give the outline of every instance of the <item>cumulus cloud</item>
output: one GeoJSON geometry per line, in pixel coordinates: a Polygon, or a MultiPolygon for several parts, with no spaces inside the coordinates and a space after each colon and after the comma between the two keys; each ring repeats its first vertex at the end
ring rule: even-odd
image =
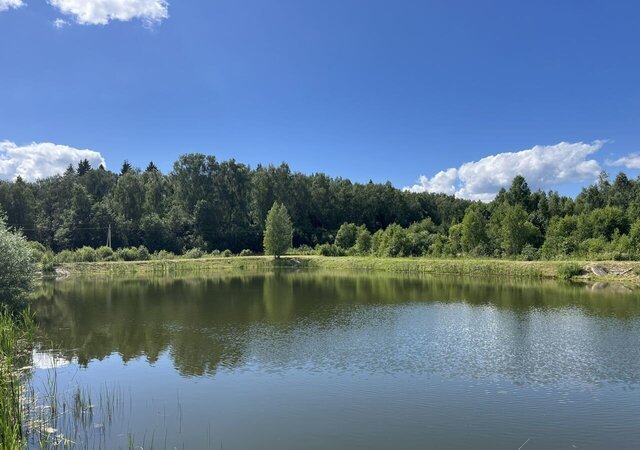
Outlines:
{"type": "Polygon", "coordinates": [[[0,0],[0,12],[5,10],[18,8],[25,5],[24,1],[22,0],[0,0]]]}
{"type": "Polygon", "coordinates": [[[12,142],[6,141],[0,141],[0,179],[14,179],[19,176],[30,181],[62,173],[71,164],[75,165],[82,160],[87,159],[93,167],[97,167],[101,164],[106,168],[105,160],[99,152],[91,150],[82,150],[63,145],[59,145],[51,143],[33,143],[23,146],[19,146],[12,142]]]}
{"type": "Polygon", "coordinates": [[[614,166],[623,166],[629,169],[640,169],[640,153],[632,153],[613,161],[607,161],[607,165],[614,166]]]}
{"type": "Polygon", "coordinates": [[[596,141],[591,143],[570,143],[564,142],[554,145],[543,146],[539,145],[532,148],[515,152],[509,152],[488,156],[477,161],[464,163],[458,168],[452,168],[438,173],[432,177],[421,176],[418,184],[404,189],[416,192],[439,192],[456,195],[457,197],[475,200],[491,201],[502,187],[508,187],[515,176],[522,175],[533,189],[548,189],[562,184],[595,179],[602,169],[596,160],[589,157],[601,149],[606,141],[596,141]]]}
{"type": "Polygon", "coordinates": [[[157,24],[163,20],[168,18],[168,2],[165,0],[49,0],[49,3],[64,14],[72,16],[77,23],[85,25],[105,25],[114,20],[125,21],[129,21],[135,19],[139,19],[149,25],[157,24]]]}

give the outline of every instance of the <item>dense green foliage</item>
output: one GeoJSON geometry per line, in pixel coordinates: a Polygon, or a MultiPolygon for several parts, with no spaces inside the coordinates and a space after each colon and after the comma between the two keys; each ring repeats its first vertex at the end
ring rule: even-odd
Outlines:
{"type": "Polygon", "coordinates": [[[7,307],[14,309],[22,304],[25,300],[31,288],[35,261],[34,252],[31,246],[21,234],[13,232],[7,229],[4,219],[0,215],[0,309],[7,307]]]}
{"type": "Polygon", "coordinates": [[[85,161],[76,169],[70,167],[64,174],[28,183],[19,178],[13,182],[0,182],[0,209],[7,212],[9,226],[21,229],[30,240],[37,241],[56,252],[88,246],[96,248],[106,244],[108,228],[111,224],[114,248],[145,246],[152,253],[163,250],[180,254],[195,247],[205,251],[230,249],[235,254],[246,248],[256,253],[262,251],[263,235],[267,213],[275,201],[286,206],[294,226],[293,243],[294,247],[332,242],[339,227],[344,222],[362,224],[372,232],[395,223],[406,226],[430,216],[435,223],[446,228],[452,223],[460,221],[469,202],[441,194],[414,194],[396,189],[391,184],[357,183],[321,174],[306,175],[292,172],[287,165],[250,168],[233,160],[220,162],[213,157],[200,154],[189,154],[180,157],[169,174],[163,174],[151,163],[143,172],[125,164],[119,173],[89,166],[85,161]]]}
{"type": "Polygon", "coordinates": [[[292,246],[303,249],[316,248],[317,253],[326,255],[431,256],[483,256],[531,259],[592,258],[637,259],[640,255],[640,182],[620,173],[612,183],[603,172],[597,183],[586,188],[574,199],[553,192],[531,191],[523,177],[519,176],[490,203],[472,202],[441,194],[403,192],[390,184],[356,183],[320,174],[307,175],[292,172],[287,165],[251,168],[233,160],[220,162],[211,155],[189,154],[180,157],[169,174],[162,174],[152,162],[143,172],[125,163],[119,173],[91,168],[86,161],[62,175],[28,183],[18,178],[15,182],[0,182],[0,208],[6,212],[9,225],[21,230],[29,239],[45,245],[36,251],[43,258],[48,248],[56,252],[80,249],[72,254],[75,261],[144,259],[189,253],[194,256],[225,249],[231,253],[262,252],[267,215],[274,203],[282,204],[288,212],[293,226],[292,246]],[[115,254],[103,248],[110,226],[115,254]]]}
{"type": "Polygon", "coordinates": [[[483,256],[516,258],[525,260],[578,258],[595,259],[640,259],[640,181],[631,181],[621,172],[611,184],[604,172],[597,183],[584,189],[574,200],[554,192],[531,192],[523,177],[516,177],[509,190],[502,190],[493,202],[487,203],[476,202],[469,205],[460,221],[455,220],[448,226],[436,223],[429,217],[405,227],[395,224],[376,230],[369,240],[366,227],[346,222],[339,229],[334,242],[336,248],[326,246],[318,249],[319,255],[336,256],[341,254],[389,256],[483,256]]]}
{"type": "Polygon", "coordinates": [[[15,368],[25,363],[19,360],[27,346],[33,326],[31,315],[27,309],[22,308],[31,290],[37,253],[45,254],[44,248],[36,243],[29,243],[21,234],[8,229],[4,218],[0,215],[0,448],[23,448],[21,394],[21,384],[20,375],[15,368]]]}
{"type": "Polygon", "coordinates": [[[267,215],[265,224],[264,241],[264,254],[273,255],[278,258],[285,253],[291,248],[293,232],[293,227],[285,205],[275,202],[267,215]]]}

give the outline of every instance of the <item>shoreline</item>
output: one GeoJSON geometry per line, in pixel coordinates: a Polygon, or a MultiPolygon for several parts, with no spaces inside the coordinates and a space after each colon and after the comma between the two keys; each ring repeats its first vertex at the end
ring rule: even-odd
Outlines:
{"type": "Polygon", "coordinates": [[[461,258],[457,259],[361,257],[355,256],[336,257],[287,255],[277,260],[270,256],[216,257],[193,259],[152,260],[148,261],[75,263],[64,263],[58,269],[58,275],[64,278],[82,275],[152,275],[175,274],[183,272],[226,272],[240,270],[267,270],[277,268],[323,269],[345,271],[361,271],[455,275],[478,277],[494,277],[534,279],[568,279],[560,274],[565,265],[580,266],[583,273],[568,278],[577,281],[622,282],[640,284],[640,261],[522,261],[510,260],[461,258]]]}

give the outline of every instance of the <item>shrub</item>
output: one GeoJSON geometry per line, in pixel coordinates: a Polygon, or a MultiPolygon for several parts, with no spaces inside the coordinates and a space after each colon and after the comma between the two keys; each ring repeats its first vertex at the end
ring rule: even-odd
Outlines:
{"type": "Polygon", "coordinates": [[[8,305],[11,309],[19,306],[25,301],[32,286],[34,267],[33,251],[23,236],[19,233],[13,233],[7,229],[3,218],[0,215],[0,305],[8,305]]]}
{"type": "Polygon", "coordinates": [[[183,253],[183,258],[188,259],[198,259],[204,256],[205,253],[199,248],[193,248],[183,253]]]}
{"type": "Polygon", "coordinates": [[[223,251],[222,254],[225,257],[231,257],[233,255],[231,251],[232,250],[227,249],[223,251]]]}
{"type": "Polygon", "coordinates": [[[55,261],[59,264],[66,263],[70,263],[75,261],[75,257],[74,252],[73,252],[69,250],[62,250],[62,251],[58,253],[55,257],[55,261]]]}
{"type": "Polygon", "coordinates": [[[172,252],[170,252],[165,250],[161,250],[157,252],[156,252],[152,255],[152,259],[157,260],[164,260],[175,259],[176,255],[172,252]]]}
{"type": "Polygon", "coordinates": [[[372,241],[372,236],[366,227],[362,226],[358,228],[357,236],[355,243],[355,249],[357,254],[361,255],[365,255],[371,253],[372,241]]]}
{"type": "Polygon", "coordinates": [[[378,229],[372,236],[371,245],[371,252],[372,254],[377,256],[380,254],[384,232],[382,229],[378,229]]]}
{"type": "Polygon", "coordinates": [[[576,276],[580,275],[584,272],[582,265],[573,262],[571,263],[567,263],[561,264],[558,268],[558,277],[564,280],[568,280],[576,276]]]}
{"type": "Polygon", "coordinates": [[[114,252],[111,247],[105,246],[103,246],[96,249],[96,253],[99,260],[104,261],[112,261],[114,258],[114,252]]]}
{"type": "Polygon", "coordinates": [[[253,252],[249,249],[244,249],[240,252],[239,256],[244,257],[253,255],[253,252]]]}
{"type": "Polygon", "coordinates": [[[315,250],[311,247],[308,245],[304,244],[296,248],[293,248],[289,250],[288,254],[297,255],[312,255],[316,254],[315,250]]]}
{"type": "Polygon", "coordinates": [[[55,256],[52,251],[47,250],[43,255],[41,259],[41,269],[43,273],[51,273],[55,272],[56,263],[55,256]]]}
{"type": "Polygon", "coordinates": [[[600,257],[607,252],[609,246],[607,242],[604,237],[600,237],[596,238],[592,238],[586,239],[579,244],[580,251],[581,255],[592,259],[600,257]]]}
{"type": "Polygon", "coordinates": [[[627,253],[623,253],[618,251],[616,251],[611,254],[611,259],[617,261],[628,261],[633,260],[633,256],[627,253]]]}
{"type": "Polygon", "coordinates": [[[334,243],[339,247],[346,250],[354,246],[356,242],[358,232],[358,228],[356,224],[344,222],[340,227],[336,234],[334,243]]]}
{"type": "Polygon", "coordinates": [[[540,259],[540,251],[530,244],[526,244],[523,248],[522,252],[521,253],[522,258],[526,261],[532,261],[540,259]]]}
{"type": "Polygon", "coordinates": [[[76,250],[74,257],[76,262],[97,262],[97,255],[96,250],[90,247],[86,246],[76,250]]]}
{"type": "Polygon", "coordinates": [[[145,246],[142,245],[138,247],[138,260],[141,261],[147,261],[151,259],[149,251],[145,246]]]}
{"type": "Polygon", "coordinates": [[[345,256],[344,250],[334,244],[325,243],[317,246],[316,249],[316,254],[323,256],[330,256],[334,257],[341,256],[345,256]]]}
{"type": "Polygon", "coordinates": [[[28,245],[31,249],[35,260],[40,262],[42,258],[47,250],[42,244],[36,241],[28,241],[28,245]]]}
{"type": "Polygon", "coordinates": [[[214,249],[216,250],[211,251],[210,255],[216,257],[221,255],[221,254],[220,250],[214,249]]]}
{"type": "Polygon", "coordinates": [[[125,261],[137,261],[139,258],[139,253],[137,248],[131,247],[132,248],[128,248],[118,249],[115,254],[117,259],[125,261]]]}
{"type": "Polygon", "coordinates": [[[400,225],[393,223],[386,228],[382,236],[382,239],[378,248],[378,255],[391,257],[408,256],[412,255],[411,243],[409,239],[407,230],[401,227],[400,225]]]}

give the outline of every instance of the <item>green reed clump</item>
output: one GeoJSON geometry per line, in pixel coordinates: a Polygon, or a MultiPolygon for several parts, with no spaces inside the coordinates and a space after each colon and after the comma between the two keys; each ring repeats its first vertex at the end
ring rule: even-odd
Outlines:
{"type": "Polygon", "coordinates": [[[582,274],[584,270],[582,265],[578,263],[573,262],[563,263],[563,264],[559,265],[558,270],[558,278],[565,280],[569,280],[575,276],[578,276],[582,274]]]}
{"type": "Polygon", "coordinates": [[[18,367],[21,357],[24,356],[31,341],[34,328],[34,321],[28,309],[18,313],[12,313],[3,309],[0,313],[0,449],[16,449],[24,447],[24,440],[22,424],[23,414],[21,397],[22,387],[21,373],[18,367]]]}

